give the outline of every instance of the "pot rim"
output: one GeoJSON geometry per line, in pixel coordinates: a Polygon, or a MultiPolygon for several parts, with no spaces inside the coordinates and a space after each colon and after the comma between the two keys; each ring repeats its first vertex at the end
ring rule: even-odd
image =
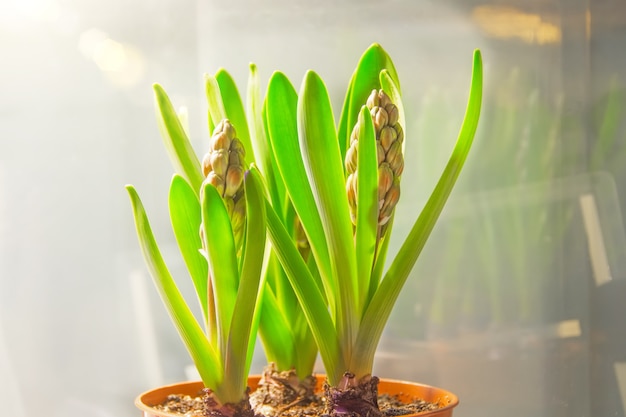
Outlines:
{"type": "MultiPolygon", "coordinates": [[[[459,399],[455,394],[445,389],[430,385],[411,381],[386,378],[379,378],[379,393],[389,393],[389,388],[396,388],[390,393],[400,395],[405,401],[417,397],[422,398],[422,395],[427,394],[427,401],[439,403],[440,408],[429,413],[410,414],[403,417],[426,415],[435,417],[449,412],[459,404],[459,399]],[[413,387],[422,390],[420,395],[403,392],[401,387],[413,387]]],[[[136,397],[134,403],[136,407],[143,411],[146,416],[156,415],[155,411],[152,407],[153,401],[145,401],[148,399],[156,397],[164,398],[163,395],[167,393],[173,393],[173,388],[179,389],[179,393],[186,394],[187,392],[194,391],[198,392],[205,385],[200,381],[183,381],[165,385],[145,391],[136,397]]],[[[262,375],[250,375],[248,378],[248,384],[254,390],[262,375]]],[[[326,379],[326,374],[314,374],[317,380],[318,388],[326,379]]],[[[159,414],[165,417],[181,415],[165,412],[159,412],[159,414]]]]}

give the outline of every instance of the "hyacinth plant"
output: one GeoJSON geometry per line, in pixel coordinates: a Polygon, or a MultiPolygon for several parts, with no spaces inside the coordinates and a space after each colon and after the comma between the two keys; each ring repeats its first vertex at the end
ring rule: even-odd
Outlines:
{"type": "MultiPolygon", "coordinates": [[[[257,414],[274,415],[290,406],[313,400],[315,381],[312,374],[317,354],[317,347],[303,311],[274,250],[270,248],[266,256],[263,272],[263,286],[258,306],[259,322],[258,330],[269,365],[264,371],[258,388],[251,397],[252,406],[257,414]]],[[[259,179],[265,186],[265,194],[273,210],[287,230],[290,239],[297,248],[301,260],[312,265],[313,274],[317,277],[306,237],[277,170],[268,137],[267,126],[264,122],[267,102],[262,102],[256,65],[250,64],[245,110],[236,84],[226,70],[220,68],[214,76],[207,75],[207,96],[209,104],[209,127],[219,120],[223,111],[236,126],[240,126],[241,136],[246,144],[246,163],[262,174],[259,179]]]]}
{"type": "Polygon", "coordinates": [[[137,231],[144,256],[158,290],[185,344],[208,391],[205,401],[207,413],[213,415],[275,414],[286,405],[311,400],[315,382],[312,373],[317,354],[317,347],[302,310],[276,254],[271,250],[264,252],[265,232],[264,202],[260,192],[266,193],[296,246],[303,261],[309,260],[308,244],[298,220],[272,164],[263,117],[256,66],[251,64],[246,109],[232,77],[223,69],[205,77],[209,131],[213,131],[207,152],[202,159],[197,158],[181,121],[164,89],[159,85],[154,86],[157,117],[165,145],[176,172],[170,185],[169,208],[173,230],[195,288],[202,313],[203,331],[180,293],[162,258],[138,193],[132,185],[126,186],[132,203],[137,231]],[[245,386],[258,328],[270,365],[265,371],[255,398],[249,402],[245,386]],[[256,165],[264,177],[245,174],[247,168],[256,165]],[[266,389],[277,385],[284,389],[266,389]]]}
{"type": "Polygon", "coordinates": [[[404,164],[403,157],[405,122],[397,73],[389,55],[375,43],[363,55],[351,79],[338,125],[334,121],[332,108],[324,82],[314,71],[307,71],[298,94],[285,75],[275,72],[269,83],[265,106],[265,118],[273,159],[307,238],[314,262],[303,261],[286,228],[272,205],[266,205],[267,225],[271,241],[303,310],[319,349],[327,375],[326,400],[329,414],[336,415],[380,416],[377,401],[377,378],[372,375],[374,357],[383,329],[402,288],[441,212],[465,161],[478,124],[482,95],[482,64],[480,52],[475,50],[468,106],[456,145],[440,179],[405,241],[388,268],[384,270],[394,209],[399,197],[400,178],[404,164]]]}
{"type": "MultiPolygon", "coordinates": [[[[376,397],[377,378],[371,375],[375,350],[394,303],[442,209],[468,153],[478,121],[482,91],[481,55],[476,51],[468,108],[456,147],[440,181],[389,269],[383,274],[395,206],[398,200],[402,173],[405,123],[397,74],[390,57],[377,43],[364,53],[350,83],[339,124],[336,128],[325,84],[313,71],[306,72],[299,95],[286,76],[278,71],[271,77],[265,99],[261,101],[255,65],[251,65],[246,111],[233,80],[224,69],[206,78],[210,131],[214,132],[207,156],[199,161],[166,94],[160,86],[155,86],[158,119],[168,151],[176,169],[170,192],[170,215],[180,249],[194,283],[202,309],[204,331],[192,315],[163,262],[139,197],[132,186],[128,186],[142,249],[160,293],[210,393],[206,402],[209,414],[249,413],[245,384],[257,325],[269,362],[275,362],[278,371],[289,372],[289,379],[279,375],[273,381],[299,391],[298,384],[309,381],[318,348],[328,376],[327,403],[331,414],[379,415],[376,397]],[[266,224],[272,246],[263,252],[266,224]]],[[[273,371],[263,376],[273,379],[273,371]]]]}
{"type": "Polygon", "coordinates": [[[262,284],[261,279],[266,240],[263,187],[256,176],[246,175],[245,146],[227,116],[223,106],[219,107],[219,121],[214,128],[207,153],[200,162],[192,148],[182,125],[162,87],[154,85],[158,120],[167,149],[177,172],[172,179],[169,194],[169,212],[174,233],[194,285],[201,308],[203,326],[201,326],[178,289],[161,255],[139,195],[132,185],[127,186],[132,205],[137,232],[144,257],[160,295],[192,358],[206,388],[205,403],[206,414],[213,416],[253,416],[247,393],[247,381],[258,324],[257,305],[262,284]]]}

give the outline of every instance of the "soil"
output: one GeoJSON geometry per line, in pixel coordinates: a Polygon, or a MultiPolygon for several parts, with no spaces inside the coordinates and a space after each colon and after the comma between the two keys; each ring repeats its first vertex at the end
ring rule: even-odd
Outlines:
{"type": "MultiPolygon", "coordinates": [[[[204,417],[203,412],[204,408],[202,391],[195,397],[184,395],[171,395],[161,404],[154,407],[157,410],[166,411],[179,414],[183,417],[204,417]]],[[[386,417],[392,417],[429,411],[438,409],[438,405],[417,399],[410,403],[403,403],[396,398],[386,394],[378,396],[378,403],[383,416],[386,417]]],[[[282,410],[281,417],[314,416],[324,416],[324,410],[325,406],[324,401],[321,397],[317,397],[316,400],[305,405],[299,404],[295,404],[282,410]]]]}
{"type": "Polygon", "coordinates": [[[277,371],[275,366],[272,362],[264,370],[262,376],[256,389],[250,396],[250,403],[256,414],[268,417],[280,417],[285,415],[291,409],[298,408],[307,410],[313,408],[323,407],[320,397],[315,394],[316,379],[313,375],[300,380],[295,371],[296,370],[277,371]]]}

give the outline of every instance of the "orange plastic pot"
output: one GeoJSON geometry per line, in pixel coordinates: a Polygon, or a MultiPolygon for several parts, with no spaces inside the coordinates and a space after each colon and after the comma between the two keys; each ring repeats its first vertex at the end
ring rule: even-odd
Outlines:
{"type": "MultiPolygon", "coordinates": [[[[409,382],[386,379],[381,379],[378,388],[380,394],[396,395],[400,400],[407,401],[417,398],[438,404],[440,408],[436,410],[417,414],[406,415],[402,417],[418,416],[423,417],[452,417],[453,409],[459,402],[457,396],[450,392],[440,388],[409,382]]],[[[136,398],[135,404],[142,412],[142,417],[180,417],[180,414],[171,413],[154,410],[152,406],[162,403],[170,394],[178,394],[194,396],[200,393],[204,387],[201,381],[195,382],[184,382],[165,386],[145,392],[136,398]]],[[[253,392],[257,387],[260,377],[256,375],[248,377],[248,385],[253,392]]],[[[317,375],[317,389],[321,390],[326,377],[322,375],[317,375]]]]}

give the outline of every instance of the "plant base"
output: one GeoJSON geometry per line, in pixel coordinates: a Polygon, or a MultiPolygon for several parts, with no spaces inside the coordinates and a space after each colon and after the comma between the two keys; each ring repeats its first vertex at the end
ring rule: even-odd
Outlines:
{"type": "Polygon", "coordinates": [[[255,413],[253,412],[247,395],[244,400],[237,404],[220,404],[215,398],[212,391],[206,388],[203,390],[204,394],[203,400],[206,412],[206,417],[254,417],[255,413]]]}
{"type": "Polygon", "coordinates": [[[325,396],[328,400],[326,413],[333,417],[357,417],[361,416],[372,417],[381,417],[382,415],[378,406],[378,388],[379,378],[368,375],[357,381],[355,375],[347,372],[346,371],[337,387],[332,387],[327,384],[324,385],[325,396]]]}

